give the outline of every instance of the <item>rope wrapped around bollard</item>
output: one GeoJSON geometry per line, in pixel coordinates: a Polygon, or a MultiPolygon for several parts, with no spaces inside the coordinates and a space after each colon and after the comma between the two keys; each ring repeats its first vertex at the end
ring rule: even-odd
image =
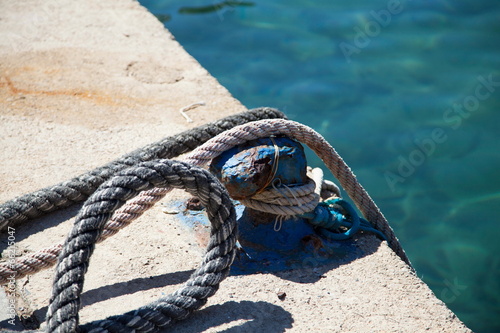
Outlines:
{"type": "Polygon", "coordinates": [[[84,204],[77,216],[74,225],[65,242],[58,261],[51,299],[47,315],[47,332],[73,332],[77,331],[108,332],[153,332],[187,316],[205,304],[207,299],[217,291],[219,284],[228,274],[235,255],[235,250],[237,227],[234,207],[224,187],[207,171],[183,162],[168,160],[157,160],[143,163],[125,170],[101,185],[97,190],[84,204]],[[79,327],[79,319],[80,295],[83,288],[84,279],[95,244],[102,232],[104,225],[116,210],[141,192],[157,187],[164,188],[170,187],[182,189],[199,198],[206,208],[208,217],[212,226],[209,243],[201,265],[181,288],[175,292],[154,302],[119,316],[113,316],[103,320],[88,323],[79,327]]]}
{"type": "MultiPolygon", "coordinates": [[[[215,157],[234,146],[256,138],[284,134],[306,144],[322,158],[326,165],[341,183],[368,221],[374,224],[375,229],[380,231],[385,237],[396,254],[411,267],[411,264],[388,222],[369,195],[359,183],[350,169],[329,143],[319,134],[307,126],[295,122],[282,119],[273,119],[269,120],[262,120],[238,126],[224,132],[209,140],[184,157],[187,162],[204,168],[215,157]]],[[[104,227],[104,231],[99,241],[115,234],[120,229],[126,226],[166,195],[170,189],[162,188],[155,188],[151,190],[145,191],[118,210],[111,219],[109,219],[104,227]]],[[[60,250],[60,244],[18,259],[12,264],[0,264],[0,284],[7,282],[7,277],[16,272],[16,279],[35,272],[53,265],[60,250]]],[[[310,211],[315,208],[307,205],[295,206],[271,205],[267,204],[266,211],[284,215],[291,214],[302,214],[310,211]]],[[[324,180],[321,172],[319,180],[315,180],[316,184],[323,184],[325,190],[335,192],[339,196],[339,189],[332,183],[324,180]]],[[[254,200],[248,200],[245,204],[251,206],[254,200]]],[[[261,197],[268,195],[267,191],[261,193],[261,197]]],[[[259,202],[259,207],[252,206],[258,208],[263,206],[263,202],[259,202]]]]}
{"type": "MultiPolygon", "coordinates": [[[[384,234],[391,248],[408,266],[412,267],[408,258],[387,220],[368,193],[357,180],[353,172],[332,146],[317,132],[305,125],[292,121],[281,119],[274,119],[270,120],[262,120],[241,125],[224,132],[208,141],[193,151],[185,158],[186,162],[202,166],[208,165],[211,160],[226,150],[250,140],[275,135],[285,135],[307,145],[324,162],[326,166],[338,180],[344,189],[367,220],[378,230],[384,234]]],[[[244,200],[240,202],[245,204],[244,200]]]]}

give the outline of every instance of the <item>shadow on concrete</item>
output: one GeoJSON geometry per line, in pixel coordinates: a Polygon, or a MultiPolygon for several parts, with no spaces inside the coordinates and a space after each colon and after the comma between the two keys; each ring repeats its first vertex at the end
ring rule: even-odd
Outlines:
{"type": "Polygon", "coordinates": [[[372,235],[363,235],[359,234],[354,240],[342,241],[338,241],[338,248],[328,247],[329,252],[325,253],[310,251],[307,256],[303,256],[298,258],[284,258],[287,262],[288,268],[280,261],[262,262],[256,265],[247,265],[244,253],[239,253],[231,269],[231,276],[258,274],[272,274],[280,278],[297,283],[314,283],[324,277],[326,273],[339,267],[350,263],[356,260],[375,253],[382,242],[381,240],[372,235]],[[358,245],[359,239],[363,239],[364,246],[361,249],[358,245]]]}
{"type": "MultiPolygon", "coordinates": [[[[94,289],[84,292],[81,296],[81,307],[90,306],[93,304],[109,299],[127,294],[131,294],[145,290],[164,287],[168,285],[174,285],[182,283],[186,281],[195,270],[190,270],[188,271],[183,271],[168,273],[160,275],[143,278],[136,278],[129,281],[119,282],[94,289]]],[[[30,321],[39,323],[44,322],[48,308],[48,305],[35,311],[31,317],[30,321]]],[[[16,316],[15,325],[8,324],[8,320],[0,321],[0,328],[7,328],[14,331],[21,331],[26,329],[16,316]]],[[[31,330],[39,327],[29,327],[31,330]]],[[[137,307],[141,306],[139,303],[137,307]]]]}
{"type": "MultiPolygon", "coordinates": [[[[315,227],[301,219],[292,219],[284,220],[279,231],[274,230],[275,226],[276,215],[249,210],[240,204],[236,204],[237,219],[239,231],[239,242],[237,255],[231,267],[231,276],[258,274],[273,274],[283,279],[299,283],[313,283],[319,280],[328,272],[340,266],[345,265],[376,252],[382,241],[372,234],[360,231],[352,238],[341,240],[332,239],[327,235],[322,235],[315,227]],[[254,223],[254,221],[265,221],[260,223],[254,223]]],[[[210,222],[202,211],[195,212],[196,220],[192,216],[193,212],[178,202],[172,204],[179,212],[176,216],[180,223],[193,233],[193,237],[201,248],[206,248],[206,242],[210,237],[210,222]]]]}
{"type": "MultiPolygon", "coordinates": [[[[291,314],[279,306],[266,302],[258,302],[244,301],[238,302],[230,301],[223,304],[210,306],[194,313],[186,322],[182,321],[173,325],[176,332],[202,332],[207,329],[234,322],[239,322],[219,332],[255,332],[265,327],[267,332],[282,332],[287,328],[291,328],[293,321],[291,314]]],[[[266,273],[271,273],[282,279],[300,283],[314,283],[324,277],[326,273],[348,263],[377,251],[381,241],[372,235],[364,235],[360,234],[355,239],[342,242],[333,252],[323,253],[318,252],[292,264],[289,269],[275,271],[268,265],[262,265],[262,270],[253,271],[245,273],[236,269],[237,273],[232,272],[231,275],[246,275],[266,273]],[[363,244],[362,249],[358,246],[360,239],[363,244]]],[[[136,278],[129,281],[119,282],[94,289],[84,292],[81,297],[82,307],[91,305],[108,299],[151,289],[183,283],[195,270],[168,273],[156,276],[136,278]]],[[[0,327],[15,331],[21,331],[28,328],[17,319],[14,326],[10,325],[7,320],[0,322],[0,327]]],[[[34,322],[44,322],[47,310],[47,306],[33,312],[33,318],[29,319],[34,322]]],[[[233,267],[238,266],[238,257],[233,267]]],[[[38,327],[28,327],[32,329],[38,327]]]]}
{"type": "MultiPolygon", "coordinates": [[[[326,239],[317,235],[314,229],[306,229],[305,232],[296,236],[296,247],[290,250],[271,253],[272,260],[257,256],[250,260],[247,252],[240,251],[231,269],[231,275],[273,274],[279,278],[298,283],[311,284],[316,282],[322,278],[330,271],[376,252],[382,241],[372,235],[359,233],[354,239],[339,241],[326,239]]],[[[243,301],[239,302],[230,301],[223,304],[210,306],[198,311],[186,322],[179,322],[174,325],[176,332],[201,332],[209,328],[225,325],[223,332],[251,332],[258,331],[265,326],[267,332],[283,332],[286,328],[290,328],[293,322],[291,314],[280,307],[271,303],[243,301]]],[[[190,270],[163,274],[155,276],[135,278],[129,281],[119,282],[87,291],[81,295],[82,307],[87,306],[109,299],[146,290],[183,283],[194,271],[190,270]]],[[[78,205],[48,215],[20,226],[16,228],[16,241],[24,239],[30,235],[52,227],[56,227],[62,222],[74,217],[80,208],[78,205]]],[[[5,320],[0,322],[0,327],[16,331],[21,331],[27,328],[38,328],[23,324],[17,318],[14,327],[5,320]]],[[[35,311],[29,320],[36,324],[44,321],[47,310],[46,306],[35,311]]],[[[0,251],[6,248],[6,241],[0,240],[0,251]]],[[[276,234],[273,230],[266,233],[276,234]]],[[[260,237],[258,232],[255,237],[260,237]]]]}
{"type": "Polygon", "coordinates": [[[311,256],[294,265],[293,269],[284,271],[270,272],[283,279],[298,283],[314,283],[320,279],[325,277],[326,273],[339,267],[350,263],[356,260],[372,254],[376,252],[382,241],[373,235],[365,235],[359,234],[354,239],[347,241],[336,241],[339,242],[348,242],[349,246],[340,246],[344,251],[335,252],[335,249],[329,256],[325,256],[315,253],[311,256]],[[358,244],[360,239],[363,239],[364,246],[361,249],[358,244]],[[347,252],[345,250],[350,248],[353,251],[347,252]]]}
{"type": "MultiPolygon", "coordinates": [[[[279,306],[268,302],[260,301],[256,302],[248,301],[234,302],[236,301],[229,301],[222,304],[212,305],[195,312],[184,320],[175,323],[160,331],[165,333],[174,331],[180,333],[190,333],[203,332],[210,328],[213,329],[223,325],[217,332],[231,333],[252,332],[259,332],[274,333],[283,332],[287,329],[291,328],[294,321],[291,313],[279,306]]],[[[0,328],[4,328],[13,332],[25,330],[17,319],[15,326],[11,325],[6,321],[0,322],[0,328]]],[[[46,307],[36,312],[37,317],[43,320],[47,309],[46,307]]],[[[100,288],[91,291],[98,291],[100,288]]]]}
{"type": "Polygon", "coordinates": [[[136,278],[129,281],[120,282],[109,285],[107,285],[91,290],[84,292],[81,297],[81,306],[84,307],[112,298],[128,294],[132,294],[141,291],[164,287],[168,285],[173,285],[180,284],[188,280],[194,270],[175,272],[144,278],[136,278]]]}
{"type": "MultiPolygon", "coordinates": [[[[32,220],[26,221],[21,224],[14,226],[15,231],[14,235],[16,244],[17,243],[25,239],[29,236],[50,228],[56,227],[63,222],[76,216],[83,203],[81,203],[56,211],[44,216],[32,220]]],[[[9,234],[3,231],[0,235],[0,253],[4,251],[8,246],[8,241],[7,241],[9,234]]],[[[61,243],[65,241],[65,237],[60,240],[61,243]]],[[[53,245],[48,243],[46,247],[53,245]]],[[[68,229],[68,234],[70,230],[68,229]]]]}
{"type": "Polygon", "coordinates": [[[341,240],[333,239],[327,234],[323,234],[315,227],[303,219],[289,219],[284,221],[279,231],[275,231],[276,216],[254,211],[244,208],[239,215],[238,222],[240,235],[239,240],[240,245],[239,250],[231,269],[231,275],[247,275],[264,273],[273,274],[283,279],[299,283],[313,283],[319,280],[328,272],[340,266],[345,265],[376,252],[382,241],[372,234],[359,232],[352,238],[341,240]]]}
{"type": "Polygon", "coordinates": [[[194,313],[185,320],[176,323],[161,332],[173,331],[180,333],[192,333],[203,332],[209,329],[217,329],[217,332],[231,333],[252,332],[259,332],[274,333],[283,332],[287,329],[291,328],[294,321],[291,313],[279,306],[274,304],[262,301],[255,302],[249,301],[243,301],[239,302],[229,301],[222,304],[212,305],[204,308],[194,313]],[[225,325],[227,328],[217,328],[221,325],[225,325]],[[241,323],[242,319],[246,322],[241,323]]]}

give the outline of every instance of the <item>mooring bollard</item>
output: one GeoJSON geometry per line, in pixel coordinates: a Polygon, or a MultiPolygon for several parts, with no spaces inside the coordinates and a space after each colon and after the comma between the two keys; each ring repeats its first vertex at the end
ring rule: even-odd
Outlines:
{"type": "MultiPolygon", "coordinates": [[[[318,235],[312,225],[304,218],[296,216],[279,216],[274,214],[257,211],[251,208],[238,209],[239,242],[245,254],[240,256],[235,262],[232,269],[233,274],[261,271],[279,271],[303,266],[304,259],[312,265],[323,263],[328,258],[340,253],[345,254],[344,250],[339,251],[340,243],[333,243],[318,235]]],[[[267,188],[282,188],[303,185],[308,182],[306,156],[301,144],[286,137],[272,137],[250,141],[243,145],[235,147],[225,152],[211,162],[210,170],[225,186],[233,199],[242,200],[247,200],[267,188]]]]}

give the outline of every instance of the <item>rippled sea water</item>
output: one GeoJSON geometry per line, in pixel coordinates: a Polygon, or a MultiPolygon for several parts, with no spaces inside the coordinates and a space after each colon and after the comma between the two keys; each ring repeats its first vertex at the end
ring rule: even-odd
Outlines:
{"type": "MultiPolygon", "coordinates": [[[[316,1],[194,1],[140,0],[142,4],[158,17],[188,51],[239,100],[248,107],[271,106],[285,111],[290,118],[308,125],[320,132],[342,155],[389,220],[419,275],[446,304],[475,332],[500,332],[500,324],[500,1],[455,0],[415,1],[392,0],[316,1]]],[[[320,161],[310,154],[309,165],[321,166],[320,161]]]]}

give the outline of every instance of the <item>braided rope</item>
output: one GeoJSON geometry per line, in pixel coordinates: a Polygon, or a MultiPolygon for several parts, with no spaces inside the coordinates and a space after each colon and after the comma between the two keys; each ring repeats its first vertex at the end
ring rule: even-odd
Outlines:
{"type": "Polygon", "coordinates": [[[223,152],[247,141],[274,135],[285,135],[307,145],[320,157],[327,167],[337,179],[366,219],[372,223],[376,229],[382,232],[389,241],[389,245],[397,255],[411,267],[410,262],[388,222],[375,203],[366,191],[357,180],[355,175],[331,145],[318,133],[309,127],[293,121],[275,119],[257,121],[238,126],[219,135],[209,140],[189,154],[185,161],[199,165],[206,165],[214,158],[223,152]]]}
{"type": "Polygon", "coordinates": [[[241,124],[261,119],[287,118],[282,112],[271,108],[258,108],[249,111],[230,116],[158,141],[125,155],[118,159],[72,179],[16,198],[0,205],[0,231],[6,230],[8,226],[14,226],[22,222],[44,215],[48,213],[83,201],[98,188],[98,186],[118,172],[141,162],[164,158],[173,158],[190,151],[220,133],[241,124]]]}
{"type": "Polygon", "coordinates": [[[224,187],[207,171],[183,162],[167,160],[159,160],[139,164],[120,173],[100,186],[96,192],[87,200],[77,216],[73,227],[66,240],[57,265],[51,300],[47,314],[47,324],[48,332],[73,332],[79,330],[97,332],[153,332],[187,316],[192,312],[205,304],[207,299],[217,291],[219,284],[227,275],[235,254],[236,234],[236,217],[233,205],[224,187]],[[206,253],[200,266],[180,289],[169,295],[138,309],[119,316],[114,316],[78,327],[79,319],[80,295],[83,288],[84,278],[95,244],[101,233],[105,223],[118,208],[141,191],[148,190],[154,187],[170,187],[184,189],[189,193],[198,197],[207,209],[207,215],[212,225],[211,236],[206,253]]]}
{"type": "MultiPolygon", "coordinates": [[[[244,113],[227,117],[215,122],[164,139],[132,152],[119,159],[66,182],[25,195],[0,205],[0,231],[19,222],[40,216],[53,210],[67,206],[80,200],[85,200],[103,181],[122,169],[139,162],[157,158],[169,158],[177,156],[188,151],[222,131],[233,127],[238,124],[264,118],[285,117],[280,111],[270,108],[257,108],[244,113]],[[80,188],[86,191],[83,195],[79,194],[72,197],[71,202],[63,200],[64,191],[71,192],[80,188]],[[99,175],[99,179],[91,175],[99,175]],[[57,203],[53,198],[60,199],[57,203]]],[[[55,265],[63,244],[57,244],[25,256],[18,258],[13,262],[0,263],[0,285],[7,283],[9,278],[21,279],[27,275],[35,273],[55,265]]],[[[143,192],[136,198],[130,202],[121,210],[117,211],[113,217],[105,226],[98,243],[115,234],[134,220],[164,197],[169,190],[156,188],[147,192],[143,192]]]]}
{"type": "Polygon", "coordinates": [[[318,205],[320,198],[341,197],[340,190],[337,185],[330,181],[324,180],[322,168],[314,168],[308,167],[307,177],[309,179],[306,184],[288,186],[284,184],[280,186],[272,186],[254,195],[248,200],[240,200],[241,203],[252,208],[257,209],[277,215],[293,215],[306,213],[312,211],[318,205]],[[287,206],[294,206],[293,211],[288,211],[287,206]],[[282,208],[286,214],[280,214],[282,208]],[[251,201],[257,201],[260,203],[254,203],[251,201]]]}
{"type": "MultiPolygon", "coordinates": [[[[184,163],[163,160],[143,163],[136,168],[129,169],[107,182],[87,201],[77,217],[75,224],[64,246],[57,269],[52,299],[47,316],[48,331],[64,332],[78,330],[79,299],[89,259],[99,236],[103,239],[110,236],[139,216],[168,192],[167,186],[185,189],[192,194],[198,196],[207,208],[207,213],[212,223],[211,241],[201,265],[182,288],[174,293],[155,302],[125,314],[81,326],[82,331],[104,332],[127,331],[155,331],[185,317],[205,304],[207,298],[215,293],[219,284],[227,275],[234,256],[235,233],[234,210],[225,191],[207,172],[184,163]],[[116,213],[104,232],[102,227],[114,212],[116,213]],[[138,192],[142,194],[122,207],[128,199],[132,199],[138,192]],[[164,186],[160,189],[150,189],[154,186],[164,186]]],[[[283,134],[306,144],[323,160],[366,218],[388,237],[392,249],[409,265],[409,261],[382,213],[356,179],[353,173],[332,147],[318,133],[303,125],[293,122],[279,120],[275,121],[261,121],[237,127],[212,139],[188,156],[188,161],[198,165],[204,165],[222,152],[246,141],[266,136],[283,134]]],[[[63,200],[59,206],[34,194],[34,206],[21,206],[24,210],[23,217],[5,218],[5,206],[0,206],[0,229],[13,223],[65,206],[73,198],[80,198],[81,194],[68,190],[57,192],[64,183],[51,188],[63,200]]],[[[38,258],[33,257],[32,261],[49,261],[54,255],[42,252],[38,258]]],[[[323,190],[337,192],[338,188],[332,183],[324,182],[323,190]]],[[[55,244],[52,251],[58,251],[61,247],[55,244]]],[[[92,183],[84,184],[89,189],[92,183]]]]}
{"type": "Polygon", "coordinates": [[[284,184],[278,188],[274,186],[256,194],[251,199],[259,201],[261,205],[266,205],[266,210],[258,209],[260,210],[279,215],[279,208],[286,206],[294,206],[296,209],[293,215],[297,215],[312,212],[317,206],[321,199],[325,199],[333,197],[340,197],[340,190],[337,185],[330,181],[324,180],[324,174],[321,168],[315,168],[307,167],[307,174],[308,180],[306,184],[288,186],[284,184]]]}
{"type": "Polygon", "coordinates": [[[112,217],[104,226],[102,234],[97,242],[101,242],[117,233],[118,231],[127,226],[133,221],[142,215],[142,214],[153,206],[164,197],[167,193],[171,191],[173,188],[154,188],[150,190],[141,192],[141,193],[115,212],[112,217]]]}
{"type": "Polygon", "coordinates": [[[324,198],[334,197],[341,198],[341,194],[340,189],[335,183],[329,180],[323,180],[323,182],[321,190],[321,197],[324,198]]]}
{"type": "Polygon", "coordinates": [[[270,204],[258,200],[250,199],[239,200],[240,202],[247,207],[257,210],[270,213],[277,215],[283,216],[287,216],[298,215],[303,213],[312,211],[316,207],[319,200],[312,201],[301,205],[295,205],[295,203],[282,205],[276,204],[270,204]]]}
{"type": "Polygon", "coordinates": [[[322,168],[317,168],[311,169],[313,168],[308,167],[308,174],[310,174],[310,178],[313,180],[316,185],[314,192],[319,195],[322,199],[341,198],[341,194],[340,189],[334,182],[324,179],[324,174],[322,168]]]}
{"type": "Polygon", "coordinates": [[[299,206],[310,202],[317,203],[319,196],[314,192],[304,193],[305,189],[301,188],[303,187],[311,188],[307,185],[314,184],[311,179],[306,185],[302,186],[288,186],[284,185],[275,191],[266,191],[253,196],[252,195],[252,199],[257,200],[263,202],[269,202],[270,204],[285,205],[295,205],[299,206]],[[295,195],[295,193],[303,193],[303,195],[295,195]]]}

